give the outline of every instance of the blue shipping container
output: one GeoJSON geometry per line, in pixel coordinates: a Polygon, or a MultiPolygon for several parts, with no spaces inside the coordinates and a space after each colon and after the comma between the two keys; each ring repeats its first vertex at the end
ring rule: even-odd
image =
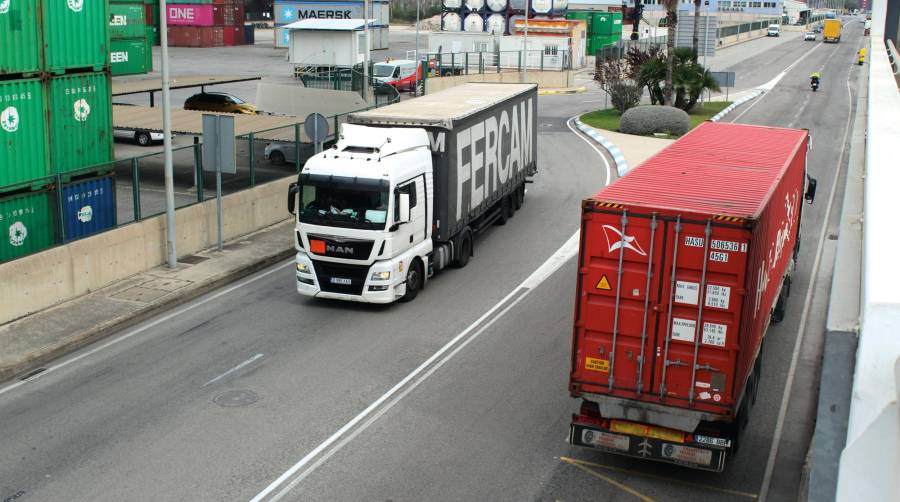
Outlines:
{"type": "Polygon", "coordinates": [[[64,186],[62,190],[62,214],[65,240],[69,241],[85,237],[116,226],[116,208],[114,175],[77,182],[64,186]]]}

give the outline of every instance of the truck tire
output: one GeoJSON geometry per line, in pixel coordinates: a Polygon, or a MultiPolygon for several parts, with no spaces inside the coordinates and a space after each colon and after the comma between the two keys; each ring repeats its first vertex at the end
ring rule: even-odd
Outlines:
{"type": "Polygon", "coordinates": [[[500,202],[500,210],[498,219],[496,220],[496,224],[501,226],[506,224],[509,218],[512,211],[512,204],[509,196],[504,196],[500,202]]]}
{"type": "Polygon", "coordinates": [[[777,324],[783,321],[786,311],[786,303],[790,293],[791,281],[790,276],[786,276],[777,300],[772,312],[771,319],[771,324],[777,324]]]}
{"type": "Polygon", "coordinates": [[[457,254],[452,264],[456,268],[463,268],[467,265],[472,254],[473,246],[473,238],[471,229],[467,228],[462,231],[457,239],[457,243],[456,250],[457,254]]]}
{"type": "Polygon", "coordinates": [[[421,260],[415,259],[410,265],[407,271],[406,284],[406,290],[405,294],[400,300],[404,302],[409,302],[415,299],[422,288],[424,284],[424,268],[421,260]]]}
{"type": "Polygon", "coordinates": [[[517,212],[522,207],[524,203],[525,191],[525,183],[523,182],[517,189],[515,192],[514,208],[517,212]]]}

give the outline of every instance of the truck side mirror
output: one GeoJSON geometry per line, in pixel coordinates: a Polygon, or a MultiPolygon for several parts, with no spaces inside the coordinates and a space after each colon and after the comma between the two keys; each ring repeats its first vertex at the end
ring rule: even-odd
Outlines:
{"type": "Polygon", "coordinates": [[[398,193],[399,217],[397,223],[408,223],[410,220],[410,193],[398,193]]]}
{"type": "Polygon", "coordinates": [[[296,215],[296,203],[297,195],[299,191],[299,184],[295,182],[290,184],[287,205],[289,214],[296,215]]]}
{"type": "Polygon", "coordinates": [[[807,189],[804,197],[805,201],[809,204],[813,203],[815,198],[817,185],[817,180],[813,178],[807,176],[807,189]]]}

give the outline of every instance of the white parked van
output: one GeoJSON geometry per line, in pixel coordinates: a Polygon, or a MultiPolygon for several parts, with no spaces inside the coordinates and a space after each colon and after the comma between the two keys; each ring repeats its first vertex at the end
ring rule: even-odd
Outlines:
{"type": "Polygon", "coordinates": [[[772,36],[776,37],[780,36],[780,25],[776,24],[772,24],[768,26],[767,35],[768,36],[772,37],[772,36]]]}

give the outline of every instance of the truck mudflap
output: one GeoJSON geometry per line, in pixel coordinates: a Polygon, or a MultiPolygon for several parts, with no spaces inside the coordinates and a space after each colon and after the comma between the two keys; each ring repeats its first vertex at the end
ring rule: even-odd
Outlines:
{"type": "Polygon", "coordinates": [[[617,429],[643,430],[647,435],[637,435],[611,430],[612,421],[598,421],[582,415],[573,415],[569,439],[570,444],[635,458],[668,463],[707,471],[720,472],[724,470],[728,441],[722,438],[699,436],[628,422],[619,422],[617,429]]]}

